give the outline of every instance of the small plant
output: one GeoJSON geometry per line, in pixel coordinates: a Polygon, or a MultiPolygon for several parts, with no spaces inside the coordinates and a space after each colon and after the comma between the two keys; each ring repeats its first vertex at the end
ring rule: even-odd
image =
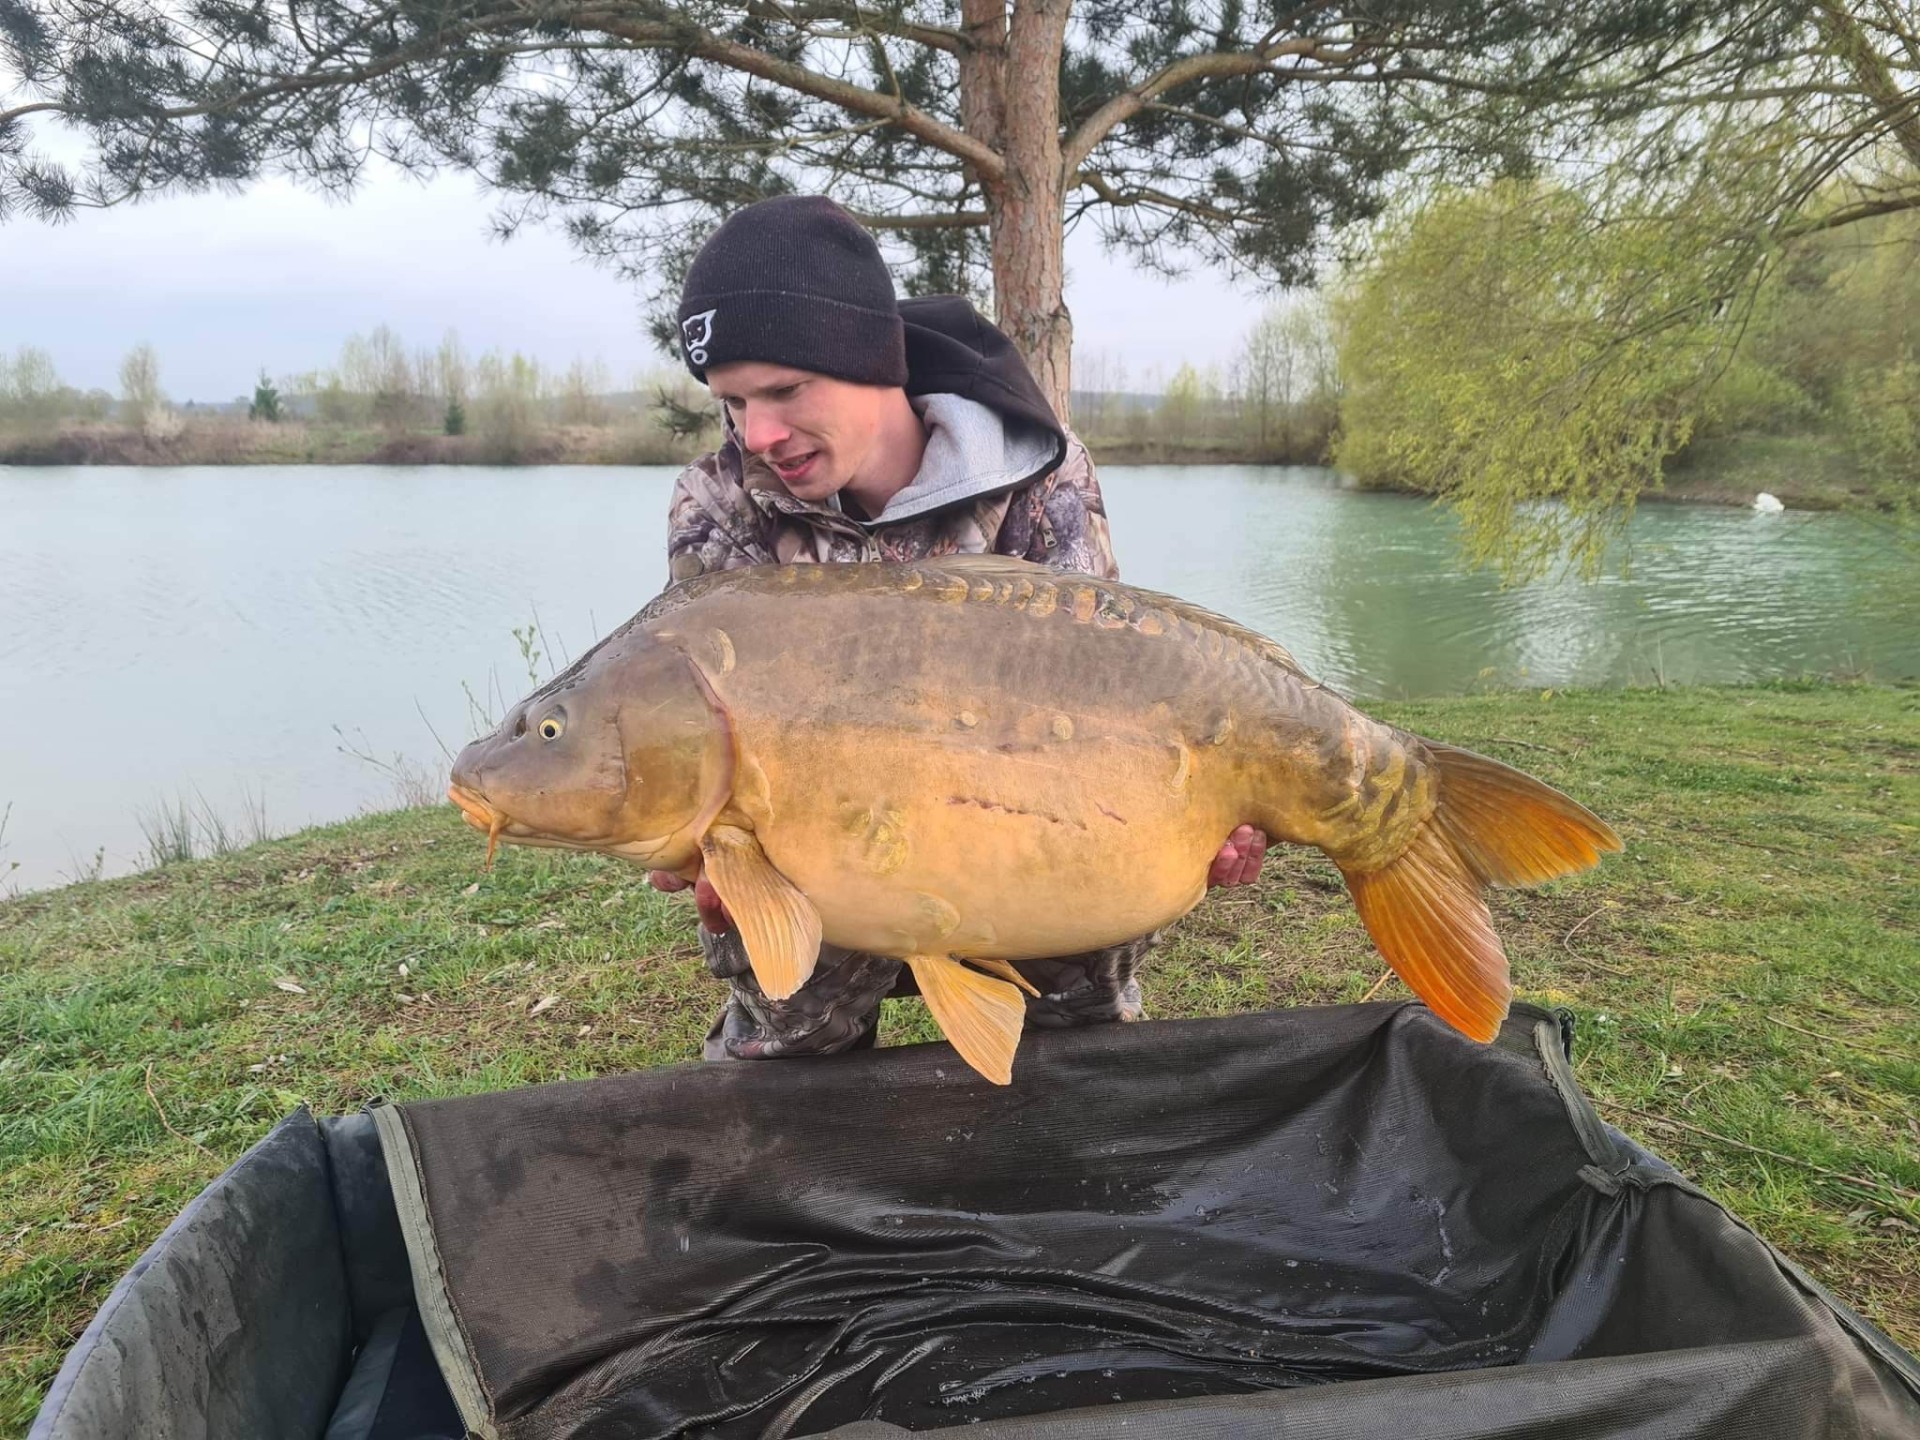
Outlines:
{"type": "Polygon", "coordinates": [[[244,817],[237,825],[229,824],[197,789],[190,802],[184,795],[136,813],[136,820],[146,841],[143,869],[202,858],[223,856],[271,838],[264,798],[243,790],[244,817]]]}
{"type": "Polygon", "coordinates": [[[497,681],[490,670],[490,681],[481,694],[477,696],[469,683],[462,680],[461,687],[468,706],[468,724],[471,738],[477,738],[492,732],[499,724],[491,697],[492,692],[497,689],[497,681]]]}
{"type": "Polygon", "coordinates": [[[64,873],[66,880],[71,884],[77,885],[95,882],[103,877],[105,866],[104,846],[97,848],[90,861],[83,863],[73,856],[73,869],[64,873]]]}
{"type": "Polygon", "coordinates": [[[538,633],[538,624],[537,619],[524,629],[514,627],[512,632],[527,668],[530,683],[537,686],[539,682],[538,662],[542,657],[542,653],[535,643],[538,633]]]}
{"type": "MultiPolygon", "coordinates": [[[[9,801],[4,808],[0,808],[0,877],[9,877],[20,868],[20,861],[6,861],[3,856],[6,849],[6,830],[13,806],[9,801]]],[[[5,889],[10,893],[13,887],[10,880],[5,889]]]]}
{"type": "Polygon", "coordinates": [[[467,420],[465,407],[457,396],[448,400],[444,420],[444,431],[446,435],[455,437],[465,435],[467,420]]]}
{"type": "Polygon", "coordinates": [[[242,845],[251,846],[273,838],[268,819],[264,791],[256,795],[246,787],[242,785],[241,796],[243,813],[238,832],[242,845]]]}
{"type": "Polygon", "coordinates": [[[342,743],[337,747],[342,753],[377,771],[386,777],[392,787],[393,795],[404,809],[427,809],[439,804],[445,793],[441,774],[422,765],[397,751],[389,761],[376,754],[363,731],[356,742],[350,740],[340,726],[334,724],[333,729],[342,743]]]}
{"type": "Polygon", "coordinates": [[[278,424],[283,419],[280,394],[269,378],[263,366],[259,376],[252,401],[249,407],[249,420],[278,424]]]}

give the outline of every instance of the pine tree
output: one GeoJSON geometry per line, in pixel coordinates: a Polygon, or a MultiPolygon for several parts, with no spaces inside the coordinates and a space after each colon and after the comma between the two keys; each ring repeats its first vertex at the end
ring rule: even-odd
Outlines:
{"type": "Polygon", "coordinates": [[[266,371],[262,367],[249,408],[249,420],[278,423],[282,420],[281,396],[269,378],[266,371]]]}

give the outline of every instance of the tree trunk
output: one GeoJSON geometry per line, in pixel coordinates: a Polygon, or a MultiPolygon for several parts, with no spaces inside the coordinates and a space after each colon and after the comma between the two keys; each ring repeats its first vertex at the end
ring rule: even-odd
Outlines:
{"type": "MultiPolygon", "coordinates": [[[[1004,58],[992,66],[992,87],[999,102],[995,140],[1006,161],[1005,178],[986,187],[997,322],[1026,358],[1055,413],[1067,422],[1072,350],[1072,323],[1064,299],[1064,177],[1062,173],[1058,79],[1070,0],[1011,0],[1012,12],[1006,31],[1004,58]]],[[[967,0],[965,14],[969,36],[993,34],[1005,0],[967,0]]],[[[963,111],[971,124],[985,96],[963,92],[963,111]]]]}

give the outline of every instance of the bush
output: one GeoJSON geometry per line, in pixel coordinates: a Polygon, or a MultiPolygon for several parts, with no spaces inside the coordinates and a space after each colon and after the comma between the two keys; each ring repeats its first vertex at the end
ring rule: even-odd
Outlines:
{"type": "Polygon", "coordinates": [[[1902,510],[1911,510],[1920,491],[1920,364],[1910,356],[1882,370],[1855,372],[1842,396],[1841,408],[1845,437],[1883,502],[1902,510]]]}

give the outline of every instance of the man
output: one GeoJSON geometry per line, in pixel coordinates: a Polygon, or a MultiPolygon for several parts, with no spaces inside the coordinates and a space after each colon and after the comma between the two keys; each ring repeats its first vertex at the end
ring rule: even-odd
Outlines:
{"type": "MultiPolygon", "coordinates": [[[[960,297],[896,300],[891,278],[873,238],[841,208],[825,198],[788,196],[758,202],[734,214],[709,237],[688,272],[678,316],[685,364],[723,405],[724,443],[681,473],[670,505],[668,546],[671,580],[759,563],[900,561],[957,553],[1014,555],[1062,571],[1118,578],[1099,486],[1086,448],[1059,422],[1011,342],[960,297]]],[[[916,992],[897,960],[824,946],[814,975],[795,996],[773,1003],[760,990],[719,898],[704,877],[694,887],[703,951],[714,974],[731,982],[733,996],[705,1043],[708,1059],[827,1054],[873,1044],[881,999],[916,992]]],[[[1019,964],[1042,995],[1027,1000],[1030,1025],[1057,1027],[1141,1018],[1138,963],[1158,937],[1150,935],[1091,954],[1019,964]]],[[[1243,825],[1222,845],[1209,876],[1212,884],[1246,883],[1258,875],[1267,837],[1243,825]]],[[[656,888],[678,891],[687,882],[655,871],[656,888]]]]}

